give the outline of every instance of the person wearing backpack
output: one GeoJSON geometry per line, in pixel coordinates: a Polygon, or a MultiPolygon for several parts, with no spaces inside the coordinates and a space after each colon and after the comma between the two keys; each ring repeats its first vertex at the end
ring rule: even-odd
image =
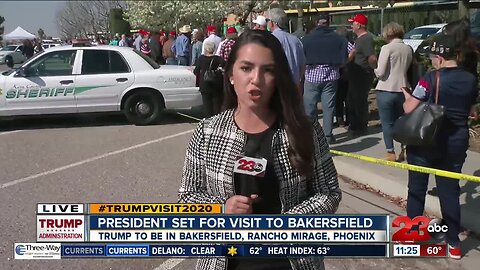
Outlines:
{"type": "Polygon", "coordinates": [[[195,64],[194,74],[199,77],[199,86],[203,101],[204,115],[207,118],[219,113],[222,101],[223,81],[223,74],[222,69],[225,65],[225,62],[222,57],[214,55],[215,45],[213,42],[205,42],[203,54],[198,58],[195,64]]]}

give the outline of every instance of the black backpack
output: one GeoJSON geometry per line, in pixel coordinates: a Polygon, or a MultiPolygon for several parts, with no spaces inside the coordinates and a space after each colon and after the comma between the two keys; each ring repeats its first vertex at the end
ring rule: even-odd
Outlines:
{"type": "Polygon", "coordinates": [[[216,57],[213,57],[210,63],[209,67],[205,72],[203,76],[203,79],[204,83],[211,84],[219,84],[223,78],[223,74],[222,70],[218,67],[214,69],[212,69],[212,65],[215,58],[216,57]]]}

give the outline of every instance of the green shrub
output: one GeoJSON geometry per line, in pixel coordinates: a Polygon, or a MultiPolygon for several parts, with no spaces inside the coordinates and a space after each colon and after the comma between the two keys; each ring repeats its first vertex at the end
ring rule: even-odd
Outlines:
{"type": "Polygon", "coordinates": [[[380,51],[382,46],[387,44],[383,38],[384,37],[374,37],[374,49],[377,56],[379,55],[380,51]]]}

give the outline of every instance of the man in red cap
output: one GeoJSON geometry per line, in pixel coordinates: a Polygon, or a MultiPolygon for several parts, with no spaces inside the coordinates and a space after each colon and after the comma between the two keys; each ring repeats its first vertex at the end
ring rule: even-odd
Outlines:
{"type": "Polygon", "coordinates": [[[351,119],[349,129],[354,135],[362,135],[366,133],[368,124],[368,117],[369,113],[368,106],[368,96],[371,89],[374,77],[374,68],[376,67],[377,59],[375,53],[373,36],[367,32],[366,27],[368,23],[368,18],[362,14],[358,14],[348,20],[352,25],[352,29],[358,38],[355,41],[354,48],[349,55],[349,59],[352,63],[349,67],[349,84],[348,97],[351,113],[350,112],[351,119]]]}
{"type": "Polygon", "coordinates": [[[175,56],[171,50],[173,45],[175,41],[176,33],[175,31],[171,31],[169,34],[168,40],[164,43],[162,50],[162,55],[165,60],[167,65],[176,65],[177,63],[175,56]]]}
{"type": "MultiPolygon", "coordinates": [[[[214,52],[216,52],[219,46],[221,41],[222,41],[220,37],[216,35],[216,27],[213,25],[208,25],[207,28],[207,35],[208,37],[204,40],[203,45],[208,42],[210,42],[214,43],[215,47],[214,48],[214,52]]],[[[204,46],[202,46],[202,56],[204,53],[204,46]]]]}
{"type": "Polygon", "coordinates": [[[235,43],[235,39],[237,36],[237,31],[235,27],[228,27],[226,33],[226,39],[220,43],[219,47],[216,53],[216,55],[220,56],[225,60],[223,61],[227,62],[232,48],[235,43]]]}

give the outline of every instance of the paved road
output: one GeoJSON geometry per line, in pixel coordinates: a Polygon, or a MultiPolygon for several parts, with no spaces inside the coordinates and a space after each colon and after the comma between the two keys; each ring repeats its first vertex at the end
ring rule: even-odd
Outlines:
{"type": "MultiPolygon", "coordinates": [[[[33,265],[31,261],[13,261],[13,242],[31,242],[35,240],[35,203],[40,202],[176,202],[177,192],[186,144],[189,139],[193,125],[178,117],[169,117],[168,124],[144,127],[138,127],[127,124],[122,116],[87,118],[53,118],[38,120],[7,121],[2,123],[2,129],[7,130],[0,133],[0,150],[3,154],[0,158],[0,205],[2,205],[2,218],[0,224],[0,269],[25,269],[33,265]]],[[[162,260],[144,260],[138,261],[108,260],[106,261],[85,261],[40,262],[34,263],[42,269],[56,269],[60,268],[83,269],[152,269],[159,265],[162,260]]]]}
{"type": "MultiPolygon", "coordinates": [[[[48,261],[23,261],[13,260],[13,243],[18,242],[35,242],[35,203],[43,202],[176,202],[185,149],[195,124],[180,116],[170,115],[163,124],[144,127],[138,127],[128,124],[123,116],[114,116],[53,117],[2,121],[0,128],[0,202],[2,209],[2,217],[0,221],[0,269],[133,269],[193,269],[195,260],[165,259],[118,260],[74,260],[48,261]]],[[[370,269],[374,266],[389,269],[476,269],[473,265],[480,263],[477,242],[472,242],[468,256],[460,263],[445,259],[435,260],[372,260],[367,259],[345,260],[331,259],[326,261],[330,269],[370,269]]],[[[396,215],[402,211],[383,199],[366,192],[351,189],[345,184],[341,184],[345,191],[340,213],[391,213],[396,215]]]]}
{"type": "MultiPolygon", "coordinates": [[[[0,64],[0,73],[10,69],[6,64],[0,64]]],[[[18,64],[14,65],[14,68],[18,68],[20,65],[21,64],[18,64]]]]}
{"type": "MultiPolygon", "coordinates": [[[[69,117],[39,117],[0,121],[0,201],[2,216],[0,223],[0,270],[9,269],[141,269],[169,270],[194,269],[195,259],[87,260],[39,261],[13,261],[13,242],[35,242],[35,204],[42,202],[176,202],[185,149],[195,124],[184,118],[170,114],[163,124],[145,127],[138,127],[128,124],[122,115],[100,116],[96,115],[69,117]]],[[[476,269],[480,261],[479,241],[470,239],[464,242],[468,255],[459,262],[443,259],[326,259],[327,269],[370,269],[374,267],[385,269],[476,269]]],[[[403,214],[403,210],[382,198],[367,192],[354,189],[348,184],[341,181],[344,196],[339,213],[389,213],[393,215],[403,214]]],[[[0,72],[9,69],[4,65],[0,65],[0,72]]]]}
{"type": "MultiPolygon", "coordinates": [[[[406,199],[408,182],[408,171],[383,165],[350,158],[348,157],[336,156],[334,158],[338,171],[346,176],[353,178],[357,181],[370,186],[375,189],[381,190],[386,194],[406,199]]],[[[385,154],[385,148],[380,125],[369,127],[369,131],[366,135],[355,138],[350,137],[344,128],[336,128],[334,131],[336,135],[338,143],[332,146],[333,150],[341,151],[379,158],[383,158],[385,154]]],[[[460,180],[461,191],[460,196],[460,202],[462,213],[462,226],[480,234],[480,225],[478,217],[480,214],[480,198],[478,195],[480,191],[480,183],[460,180]]],[[[480,176],[480,153],[472,151],[467,151],[467,157],[462,169],[463,174],[480,176]]],[[[441,216],[440,205],[438,197],[427,195],[426,200],[426,211],[434,215],[441,216]]],[[[430,176],[430,180],[429,184],[430,188],[435,186],[434,176],[430,176]]],[[[397,151],[401,146],[395,142],[397,151]]]]}

